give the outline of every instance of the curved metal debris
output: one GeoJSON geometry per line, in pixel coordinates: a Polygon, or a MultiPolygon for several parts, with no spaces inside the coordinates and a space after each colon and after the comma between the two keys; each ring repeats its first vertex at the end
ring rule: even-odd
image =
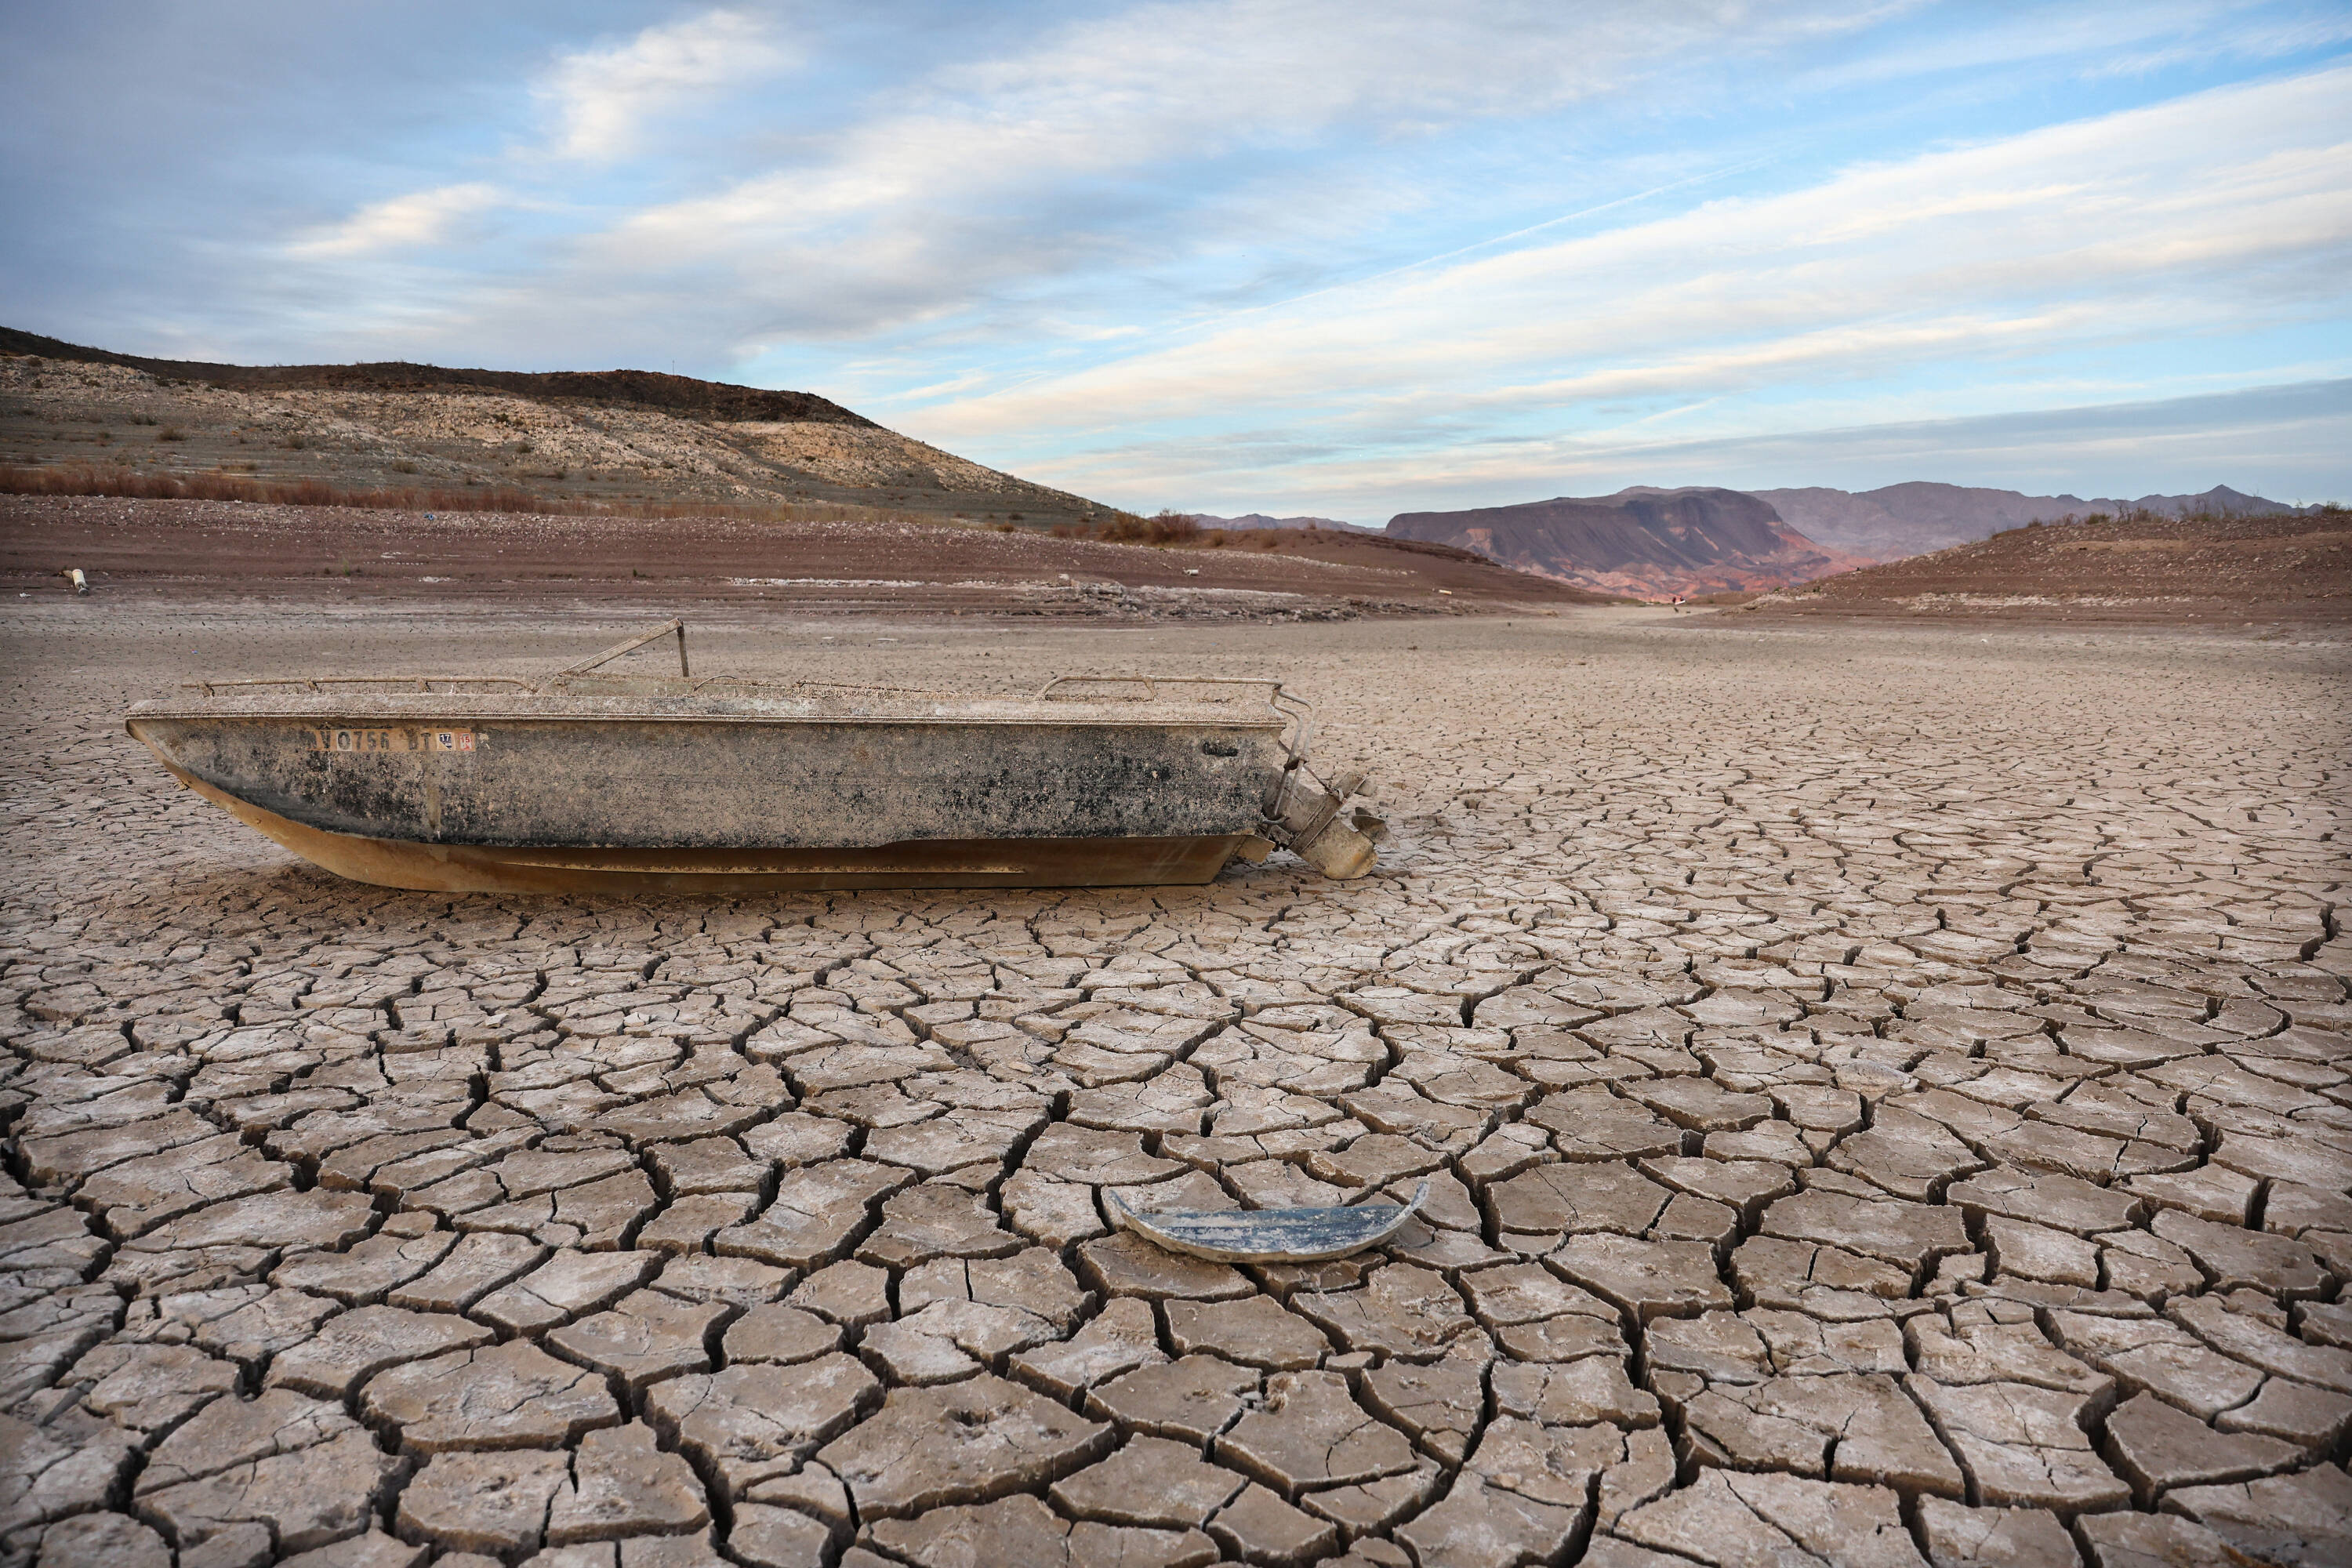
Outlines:
{"type": "Polygon", "coordinates": [[[1108,1194],[1121,1225],[1169,1250],[1213,1261],[1305,1263],[1333,1259],[1377,1246],[1395,1234],[1420,1211],[1431,1186],[1424,1178],[1409,1204],[1231,1211],[1171,1211],[1147,1214],[1132,1208],[1116,1190],[1108,1194]]]}

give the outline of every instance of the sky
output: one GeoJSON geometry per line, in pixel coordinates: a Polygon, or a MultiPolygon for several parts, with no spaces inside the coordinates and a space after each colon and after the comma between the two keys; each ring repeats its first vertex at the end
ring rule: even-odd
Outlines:
{"type": "Polygon", "coordinates": [[[0,324],[140,354],[264,364],[394,359],[515,369],[647,368],[816,394],[976,460],[1125,508],[1347,518],[1660,485],[1871,487],[1917,479],[2105,497],[2231,487],[2290,500],[2352,500],[2352,5],[2296,0],[1403,0],[666,5],[233,0],[0,0],[0,324]]]}

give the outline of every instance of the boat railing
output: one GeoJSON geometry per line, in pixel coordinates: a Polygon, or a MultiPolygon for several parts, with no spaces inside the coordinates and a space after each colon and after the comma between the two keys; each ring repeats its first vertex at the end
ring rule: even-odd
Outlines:
{"type": "Polygon", "coordinates": [[[206,697],[240,689],[292,689],[317,691],[333,688],[362,687],[425,693],[462,694],[467,689],[491,688],[533,691],[538,688],[530,681],[513,677],[395,675],[384,676],[258,678],[230,680],[201,680],[183,683],[182,689],[201,690],[206,697]]]}
{"type": "Polygon", "coordinates": [[[676,618],[661,626],[621,642],[552,672],[546,679],[547,682],[587,674],[604,664],[675,634],[680,678],[690,678],[686,642],[686,624],[682,618],[676,618]]]}
{"type": "Polygon", "coordinates": [[[680,681],[686,682],[688,691],[698,693],[713,684],[738,686],[754,689],[791,689],[817,687],[894,695],[924,696],[949,696],[957,694],[935,690],[862,683],[796,679],[775,680],[753,677],[725,674],[691,678],[686,646],[686,623],[677,618],[556,670],[543,678],[538,690],[561,683],[604,680],[642,681],[651,678],[605,670],[599,667],[674,635],[677,638],[680,681]]]}
{"type": "MultiPolygon", "coordinates": [[[[799,678],[780,681],[725,674],[692,678],[688,661],[685,621],[678,617],[551,672],[534,681],[515,677],[408,675],[269,678],[184,683],[210,698],[225,690],[370,689],[404,692],[457,694],[486,689],[542,693],[560,684],[652,680],[697,694],[714,685],[756,689],[803,689],[816,688],[893,696],[946,697],[959,694],[932,689],[799,678]],[[599,667],[675,635],[680,672],[677,679],[621,674],[599,667]]],[[[1048,680],[1036,693],[1037,700],[1083,700],[1078,689],[1096,687],[1140,688],[1140,701],[1156,700],[1162,687],[1220,687],[1264,691],[1268,707],[1285,721],[1286,774],[1304,766],[1314,727],[1314,707],[1275,678],[1153,675],[1062,675],[1048,680]]]]}
{"type": "MultiPolygon", "coordinates": [[[[241,690],[292,689],[312,691],[358,688],[394,693],[461,695],[485,689],[541,693],[558,681],[572,688],[604,681],[660,687],[669,693],[699,693],[713,688],[735,687],[756,691],[793,691],[809,689],[919,698],[970,698],[971,691],[941,688],[919,688],[803,677],[776,678],[732,674],[713,674],[685,679],[596,671],[577,673],[562,672],[536,680],[503,676],[413,675],[284,677],[186,681],[181,689],[211,695],[241,690]]],[[[1270,679],[1156,677],[1157,683],[1270,687],[1277,711],[1297,719],[1289,705],[1304,710],[1310,706],[1270,679]]],[[[1048,684],[1124,682],[1129,677],[1062,677],[1048,684]]],[[[1075,700],[1074,694],[1055,692],[1050,700],[1075,700]]]]}
{"type": "Polygon", "coordinates": [[[698,694],[713,687],[734,687],[754,691],[791,692],[812,689],[886,695],[933,698],[970,698],[972,692],[945,689],[918,688],[795,677],[777,678],[731,674],[717,674],[684,679],[670,677],[630,675],[613,671],[597,671],[580,674],[560,674],[546,678],[545,686],[559,683],[573,689],[599,681],[624,682],[660,689],[661,694],[698,694]]]}

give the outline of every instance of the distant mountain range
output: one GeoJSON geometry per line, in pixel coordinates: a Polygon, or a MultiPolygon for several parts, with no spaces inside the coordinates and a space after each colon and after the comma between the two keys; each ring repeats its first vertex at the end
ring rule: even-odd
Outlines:
{"type": "Polygon", "coordinates": [[[1518,505],[1441,512],[1402,513],[1390,520],[1391,535],[1456,545],[1478,552],[1505,565],[1600,591],[1645,597],[1763,589],[1790,585],[1865,563],[1865,558],[1822,546],[1789,527],[1769,502],[1744,492],[1706,487],[1668,490],[1641,487],[1598,498],[1563,498],[1518,505]]]}
{"type": "Polygon", "coordinates": [[[1389,534],[1469,548],[1508,566],[1595,590],[1647,597],[1780,588],[1864,565],[1940,551],[2036,521],[2053,522],[2136,509],[2172,517],[2196,513],[2255,516],[2296,512],[2300,509],[2220,486],[2200,495],[2148,495],[2131,501],[1914,482],[1858,493],[1821,487],[1741,492],[1725,489],[1633,487],[1612,495],[1457,510],[1399,513],[1387,525],[1389,534]]]}
{"type": "Polygon", "coordinates": [[[1234,517],[1222,517],[1210,514],[1192,514],[1194,521],[1203,528],[1244,531],[1269,529],[1322,531],[1365,533],[1376,533],[1382,531],[1327,517],[1307,516],[1275,517],[1260,512],[1234,517]]]}

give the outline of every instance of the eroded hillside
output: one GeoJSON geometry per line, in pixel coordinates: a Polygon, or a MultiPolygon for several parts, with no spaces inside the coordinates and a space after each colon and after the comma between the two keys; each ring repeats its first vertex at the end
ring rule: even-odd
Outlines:
{"type": "Polygon", "coordinates": [[[531,376],[410,366],[241,367],[69,358],[55,353],[0,356],[0,464],[81,463],[322,480],[339,487],[512,485],[538,494],[628,502],[843,503],[891,510],[1040,523],[1079,521],[1111,509],[1013,477],[884,428],[821,398],[631,372],[531,376]]]}

